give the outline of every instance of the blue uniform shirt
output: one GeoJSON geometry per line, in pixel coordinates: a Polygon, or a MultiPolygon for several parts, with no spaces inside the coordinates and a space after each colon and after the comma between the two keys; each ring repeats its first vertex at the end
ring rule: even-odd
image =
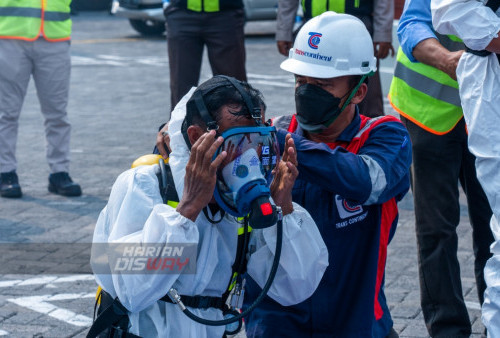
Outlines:
{"type": "MultiPolygon", "coordinates": [[[[340,147],[330,148],[327,144],[313,142],[303,137],[299,127],[292,136],[297,147],[299,176],[292,191],[293,201],[305,207],[314,219],[329,251],[329,265],[317,290],[307,301],[285,308],[267,297],[246,319],[247,337],[385,337],[393,325],[383,291],[383,285],[378,295],[378,301],[383,312],[382,318],[376,322],[374,314],[375,290],[379,254],[382,212],[382,204],[394,198],[399,201],[409,189],[409,168],[411,161],[411,146],[407,131],[401,123],[393,121],[379,124],[371,130],[368,138],[356,155],[340,147]]],[[[357,112],[354,119],[337,140],[349,143],[360,130],[361,118],[357,112]]],[[[247,292],[245,303],[248,307],[260,292],[260,288],[247,276],[247,292]]],[[[278,130],[278,139],[282,150],[287,131],[278,130]]],[[[389,240],[393,236],[397,222],[397,215],[390,225],[389,240]]]]}
{"type": "Polygon", "coordinates": [[[400,19],[397,33],[399,42],[404,53],[413,62],[418,62],[412,55],[413,50],[417,44],[424,40],[431,38],[437,38],[432,26],[432,18],[430,4],[431,0],[407,0],[405,4],[404,10],[400,19]]]}

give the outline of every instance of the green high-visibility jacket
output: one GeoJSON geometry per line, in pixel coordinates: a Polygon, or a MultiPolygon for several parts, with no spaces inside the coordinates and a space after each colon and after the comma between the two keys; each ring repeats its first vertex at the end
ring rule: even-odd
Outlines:
{"type": "MultiPolygon", "coordinates": [[[[443,72],[431,66],[416,62],[411,62],[400,47],[397,54],[397,61],[389,93],[389,100],[394,109],[402,115],[425,130],[438,135],[446,134],[453,129],[463,116],[458,89],[458,83],[443,72]]],[[[438,35],[438,39],[443,46],[451,51],[457,51],[465,48],[463,43],[457,37],[438,35]]]]}
{"type": "Polygon", "coordinates": [[[302,0],[302,5],[304,16],[306,20],[319,15],[327,11],[333,11],[339,13],[344,13],[353,15],[358,17],[368,15],[366,16],[371,16],[374,8],[373,0],[302,0]]]}
{"type": "Polygon", "coordinates": [[[17,39],[31,41],[36,40],[40,35],[50,41],[61,41],[70,39],[72,23],[70,17],[70,4],[71,0],[0,0],[0,38],[5,39],[17,39]]]}
{"type": "Polygon", "coordinates": [[[170,3],[171,6],[182,8],[197,12],[217,12],[222,10],[243,8],[243,4],[242,0],[171,0],[170,3]]]}

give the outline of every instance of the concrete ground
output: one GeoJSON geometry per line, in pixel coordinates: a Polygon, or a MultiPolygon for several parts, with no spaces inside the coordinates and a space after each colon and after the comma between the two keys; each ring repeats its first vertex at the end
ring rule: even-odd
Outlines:
{"type": "MultiPolygon", "coordinates": [[[[31,84],[21,115],[17,151],[19,165],[18,172],[24,195],[22,199],[0,199],[0,317],[0,336],[25,337],[83,337],[91,323],[96,285],[88,269],[88,247],[99,212],[105,205],[113,182],[120,173],[128,168],[135,158],[151,151],[157,127],[167,119],[169,108],[168,62],[164,39],[146,39],[139,36],[131,29],[126,20],[113,17],[101,12],[91,13],[83,12],[74,17],[74,31],[72,43],[72,68],[71,91],[68,111],[72,126],[71,175],[83,188],[83,196],[76,198],[66,198],[47,193],[48,168],[45,162],[43,124],[34,88],[31,84]]],[[[385,289],[397,332],[403,337],[428,337],[420,308],[413,206],[410,193],[400,204],[400,220],[398,230],[389,248],[385,289]]],[[[277,52],[273,37],[274,21],[247,24],[247,68],[250,83],[262,90],[268,104],[268,117],[293,111],[293,78],[279,69],[279,64],[283,59],[277,52]]],[[[473,273],[473,253],[470,228],[465,203],[462,198],[458,257],[460,262],[463,290],[472,323],[474,337],[480,337],[483,332],[473,273]]],[[[394,59],[382,61],[381,68],[384,92],[388,91],[394,59]]],[[[211,74],[206,58],[203,65],[202,78],[207,79],[211,74]]],[[[395,114],[386,102],[386,113],[395,114]]]]}

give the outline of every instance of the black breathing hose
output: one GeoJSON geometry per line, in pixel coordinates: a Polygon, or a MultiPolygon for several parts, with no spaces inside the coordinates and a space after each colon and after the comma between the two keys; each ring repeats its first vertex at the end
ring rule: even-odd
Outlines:
{"type": "Polygon", "coordinates": [[[186,316],[195,321],[202,324],[212,326],[221,326],[233,323],[238,321],[249,314],[265,297],[273,282],[276,275],[277,270],[281,254],[283,234],[283,224],[280,216],[277,223],[277,239],[274,259],[269,276],[261,292],[255,301],[243,312],[233,317],[221,320],[209,320],[196,316],[183,305],[180,296],[175,297],[171,297],[178,301],[177,302],[186,316]]]}

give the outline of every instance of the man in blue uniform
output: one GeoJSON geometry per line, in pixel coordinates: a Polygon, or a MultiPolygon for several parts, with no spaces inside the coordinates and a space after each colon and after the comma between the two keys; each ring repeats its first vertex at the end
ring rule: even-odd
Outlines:
{"type": "MultiPolygon", "coordinates": [[[[408,134],[401,122],[390,115],[372,119],[360,115],[357,105],[363,100],[367,91],[366,79],[377,69],[371,37],[362,22],[351,15],[327,12],[308,21],[299,32],[289,58],[281,64],[281,68],[294,74],[296,81],[295,94],[297,115],[276,118],[273,123],[279,128],[278,139],[282,148],[291,131],[297,149],[299,175],[293,190],[293,200],[307,209],[317,224],[329,251],[329,266],[316,292],[307,301],[285,308],[268,297],[246,320],[247,337],[283,337],[287,336],[328,337],[397,337],[383,291],[385,265],[388,245],[395,231],[398,219],[397,203],[409,190],[409,169],[411,162],[411,146],[408,134]]],[[[246,301],[249,305],[259,293],[260,287],[248,276],[246,301]]]]}

